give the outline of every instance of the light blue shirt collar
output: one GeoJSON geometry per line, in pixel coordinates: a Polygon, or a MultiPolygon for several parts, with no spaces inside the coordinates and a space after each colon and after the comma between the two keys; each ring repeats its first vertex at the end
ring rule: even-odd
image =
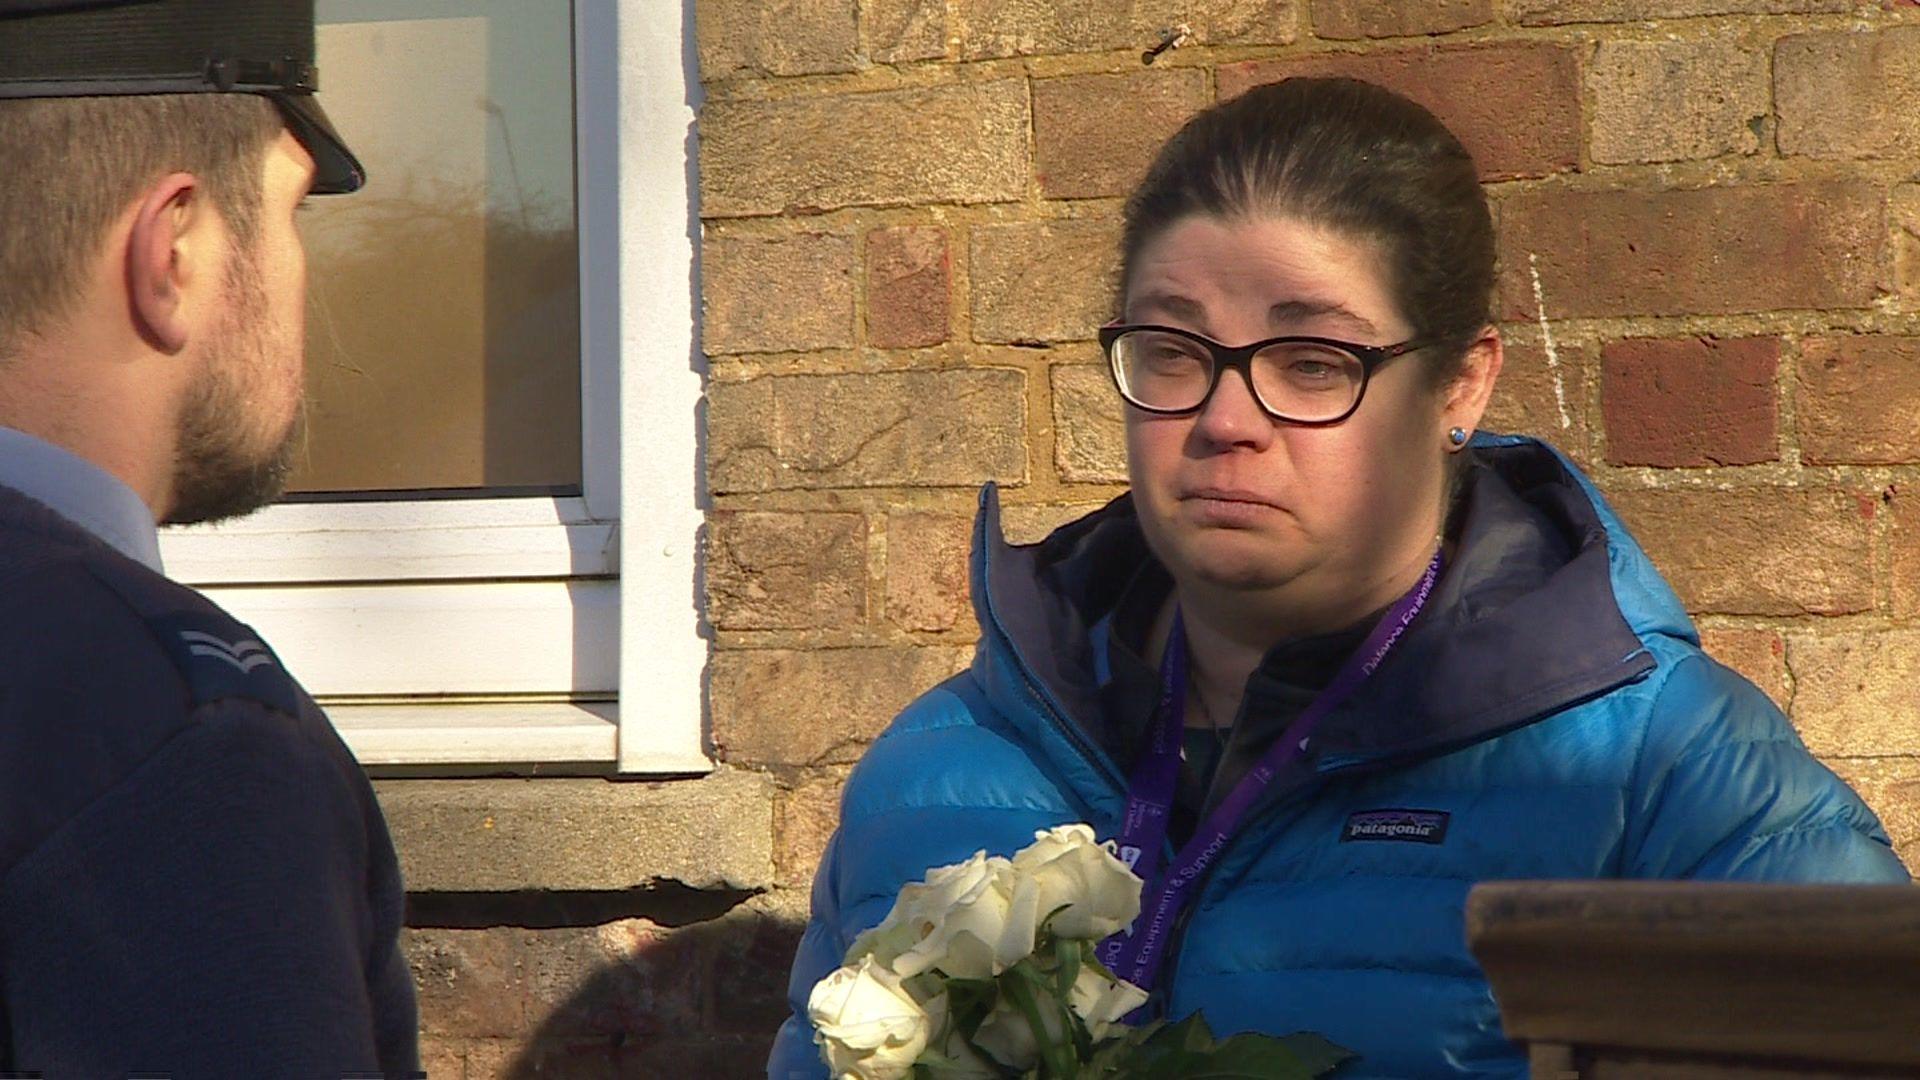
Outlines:
{"type": "Polygon", "coordinates": [[[93,463],[58,446],[10,428],[0,427],[0,484],[40,502],[115,549],[157,572],[163,572],[156,526],[150,509],[127,484],[93,463]]]}

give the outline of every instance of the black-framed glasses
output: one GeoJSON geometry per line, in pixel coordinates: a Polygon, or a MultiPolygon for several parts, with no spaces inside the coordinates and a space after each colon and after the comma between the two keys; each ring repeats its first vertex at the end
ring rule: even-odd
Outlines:
{"type": "Polygon", "coordinates": [[[1103,326],[1098,333],[1116,388],[1129,404],[1148,413],[1173,415],[1198,411],[1209,401],[1226,370],[1238,370],[1246,380],[1258,405],[1271,417],[1298,425],[1323,426],[1341,423],[1358,409],[1373,371],[1388,360],[1425,347],[1433,342],[1413,340],[1390,346],[1373,346],[1313,336],[1280,336],[1241,346],[1227,346],[1191,331],[1159,325],[1140,324],[1103,326]]]}

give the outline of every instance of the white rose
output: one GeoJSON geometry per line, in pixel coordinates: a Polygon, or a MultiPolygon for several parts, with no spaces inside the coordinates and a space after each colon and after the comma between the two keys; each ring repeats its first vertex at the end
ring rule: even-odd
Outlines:
{"type": "MultiPolygon", "coordinates": [[[[1025,1013],[1012,1002],[1009,995],[1003,992],[998,998],[992,1011],[982,1022],[973,1038],[974,1044],[988,1055],[1019,1074],[1033,1068],[1040,1062],[1040,1044],[1025,1013]]],[[[1048,1027],[1047,1038],[1050,1044],[1059,1042],[1066,1037],[1058,1010],[1051,1007],[1054,999],[1049,995],[1040,993],[1041,1015],[1048,1027]]]]}
{"type": "Polygon", "coordinates": [[[1128,982],[1110,977],[1090,965],[1083,965],[1069,991],[1069,1006],[1086,1025],[1091,1037],[1097,1041],[1107,1037],[1123,1018],[1148,1001],[1148,992],[1128,982]]]}
{"type": "Polygon", "coordinates": [[[1092,828],[1081,823],[1036,832],[1034,843],[1012,857],[1012,869],[1021,883],[1037,893],[1033,901],[1041,918],[1063,907],[1048,926],[1053,934],[1069,939],[1101,940],[1130,926],[1140,912],[1142,881],[1115,856],[1110,847],[1096,842],[1092,828]]]}
{"type": "Polygon", "coordinates": [[[945,1023],[946,999],[943,994],[923,1007],[902,987],[900,978],[867,958],[855,966],[839,968],[817,984],[809,996],[808,1011],[822,1055],[836,1080],[900,1080],[907,1076],[936,1028],[945,1023]]]}
{"type": "Polygon", "coordinates": [[[1033,951],[1037,928],[1036,897],[1029,895],[1016,904],[1009,860],[977,852],[968,861],[931,870],[924,882],[905,885],[885,921],[857,938],[848,953],[848,963],[867,956],[906,978],[936,968],[956,978],[990,978],[998,975],[1033,951]]]}
{"type": "MultiPolygon", "coordinates": [[[[1089,965],[1082,967],[1069,991],[1067,1005],[1084,1023],[1095,1042],[1111,1036],[1123,1018],[1148,1000],[1148,993],[1131,984],[1111,977],[1089,965]]],[[[1025,1013],[1004,992],[976,1033],[973,1043],[993,1058],[1016,1071],[1029,1070],[1039,1063],[1042,1048],[1025,1013]]],[[[1048,1044],[1063,1042],[1067,1037],[1051,993],[1037,991],[1048,1044]]]]}

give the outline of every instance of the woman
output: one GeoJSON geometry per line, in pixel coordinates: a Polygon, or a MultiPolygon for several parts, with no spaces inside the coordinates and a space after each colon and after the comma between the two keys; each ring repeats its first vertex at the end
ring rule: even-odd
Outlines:
{"type": "Polygon", "coordinates": [[[1908,879],[1870,809],[1805,751],[1781,713],[1752,685],[1704,655],[1678,601],[1590,483],[1551,448],[1527,438],[1473,435],[1501,369],[1502,341],[1489,322],[1496,246],[1470,156],[1428,112],[1364,82],[1301,79],[1261,88],[1200,114],[1169,142],[1125,210],[1120,321],[1100,331],[1125,411],[1132,494],[1028,547],[1004,544],[990,487],[977,526],[972,588],[983,634],[974,667],[908,707],[852,775],[791,980],[797,1015],[780,1033],[770,1076],[821,1076],[803,1013],[808,991],[860,931],[883,917],[901,884],[981,848],[1008,854],[1043,827],[1082,819],[1118,842],[1149,884],[1141,927],[1108,954],[1119,972],[1153,989],[1153,1010],[1176,1017],[1202,1009],[1217,1032],[1316,1030],[1362,1055],[1342,1076],[1523,1075],[1525,1066],[1463,941],[1463,901],[1478,879],[1605,877],[1884,882],[1908,879]],[[1177,870],[1187,889],[1156,888],[1177,870]]]}

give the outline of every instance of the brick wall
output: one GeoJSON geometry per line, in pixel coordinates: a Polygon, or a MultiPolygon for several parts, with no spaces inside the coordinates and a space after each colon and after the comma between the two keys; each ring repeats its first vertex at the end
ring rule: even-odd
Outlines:
{"type": "MultiPolygon", "coordinates": [[[[607,951],[631,985],[586,1041],[505,1064],[509,1042],[435,1042],[467,1075],[600,1074],[651,1037],[649,979],[686,972],[689,998],[666,1001],[682,1075],[747,1075],[781,1004],[737,968],[756,962],[775,992],[846,771],[900,704],[966,662],[975,637],[964,574],[967,527],[980,481],[1001,482],[1014,537],[1031,539],[1123,490],[1119,412],[1090,339],[1108,313],[1120,201],[1160,141],[1205,104],[1288,74],[1338,72],[1376,80],[1425,102],[1458,132],[1481,164],[1502,237],[1499,317],[1511,349],[1489,426],[1549,437],[1591,469],[1694,612],[1711,651],[1752,678],[1788,711],[1810,745],[1879,809],[1908,863],[1920,866],[1920,114],[1920,7],[1907,0],[1165,0],[699,0],[703,343],[712,365],[708,425],[712,742],[725,772],[754,774],[773,789],[768,883],[696,914],[562,931],[514,956],[607,951]],[[1195,39],[1144,67],[1139,52],[1182,19],[1195,39]]],[[[573,993],[516,998],[520,1029],[567,1036],[573,993]]]]}

